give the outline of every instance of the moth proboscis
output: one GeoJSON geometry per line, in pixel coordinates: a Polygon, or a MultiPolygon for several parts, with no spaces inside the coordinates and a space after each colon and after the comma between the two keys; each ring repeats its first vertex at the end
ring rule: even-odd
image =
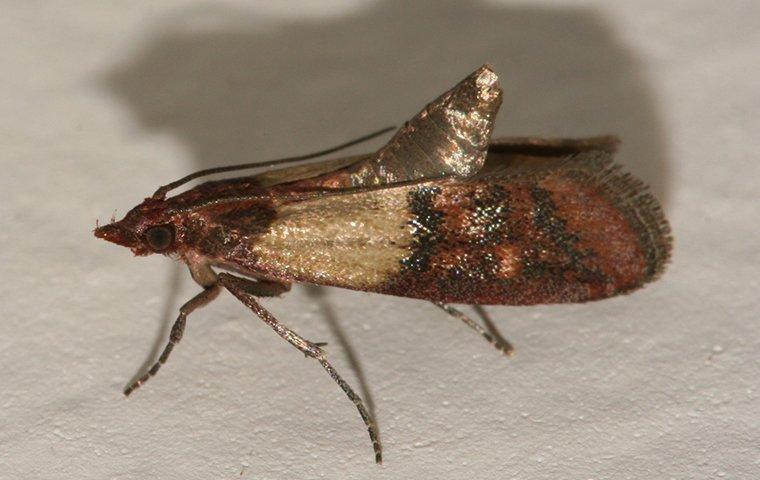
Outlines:
{"type": "Polygon", "coordinates": [[[517,138],[496,140],[490,138],[503,95],[496,75],[487,64],[436,99],[394,133],[389,142],[375,153],[269,171],[249,176],[207,182],[168,198],[169,191],[204,175],[297,161],[332,152],[355,142],[314,154],[260,164],[248,164],[200,171],[160,188],[119,221],[95,228],[95,236],[130,248],[135,255],[166,254],[186,263],[193,279],[204,289],[181,307],[165,349],[151,369],[124,390],[127,396],[156,373],[183,335],[188,314],[213,300],[224,287],[301,353],[318,361],[356,406],[368,430],[378,464],[383,457],[375,423],[360,398],[329,363],[321,345],[305,339],[273,317],[256,298],[281,295],[296,281],[428,300],[475,330],[505,354],[513,352],[510,344],[449,304],[456,303],[479,305],[525,305],[593,301],[629,292],[658,277],[670,257],[671,241],[668,225],[657,202],[640,181],[621,171],[611,160],[619,142],[613,137],[574,139],[517,138]]]}

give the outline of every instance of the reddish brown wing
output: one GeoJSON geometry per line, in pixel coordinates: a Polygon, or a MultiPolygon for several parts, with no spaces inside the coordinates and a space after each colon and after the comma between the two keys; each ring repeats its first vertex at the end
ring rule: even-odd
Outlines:
{"type": "Polygon", "coordinates": [[[580,153],[562,160],[552,156],[512,155],[517,149],[509,149],[509,153],[492,152],[482,172],[466,182],[432,184],[409,191],[409,205],[413,212],[414,244],[409,255],[401,260],[402,269],[378,290],[384,293],[434,299],[447,302],[518,305],[596,300],[632,290],[655,278],[662,270],[669,256],[671,242],[668,226],[656,201],[638,180],[620,172],[607,152],[596,150],[580,153]]]}

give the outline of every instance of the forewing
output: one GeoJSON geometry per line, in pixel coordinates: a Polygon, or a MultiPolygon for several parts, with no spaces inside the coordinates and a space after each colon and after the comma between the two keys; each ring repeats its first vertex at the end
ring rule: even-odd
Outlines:
{"type": "Polygon", "coordinates": [[[594,149],[561,158],[492,153],[487,162],[497,166],[506,164],[508,168],[494,168],[465,180],[449,178],[347,193],[343,191],[301,200],[275,200],[273,220],[264,233],[250,241],[250,271],[277,279],[314,283],[445,302],[516,305],[589,301],[624,293],[651,281],[662,271],[669,256],[671,242],[668,226],[655,199],[647,192],[641,183],[613,166],[610,153],[594,149]]]}

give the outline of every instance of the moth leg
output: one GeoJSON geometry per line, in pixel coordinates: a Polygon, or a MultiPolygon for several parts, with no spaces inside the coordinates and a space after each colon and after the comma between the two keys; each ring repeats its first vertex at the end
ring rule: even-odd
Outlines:
{"type": "Polygon", "coordinates": [[[331,364],[327,361],[325,352],[318,345],[303,338],[280,322],[253,298],[257,288],[254,282],[225,273],[218,274],[219,284],[229,291],[275,331],[280,336],[307,356],[317,360],[348,397],[353,402],[366,426],[372,443],[377,464],[382,462],[382,453],[376,425],[364,405],[362,400],[337,372],[331,364]]]}
{"type": "Polygon", "coordinates": [[[453,317],[464,322],[464,323],[477,332],[496,348],[508,356],[512,355],[514,351],[514,347],[505,339],[499,335],[497,336],[490,333],[479,324],[457,309],[441,302],[430,302],[432,303],[453,317]]]}
{"type": "MultiPolygon", "coordinates": [[[[241,281],[240,288],[246,293],[255,297],[277,297],[286,292],[290,291],[291,287],[291,283],[280,282],[267,280],[258,279],[255,281],[248,281],[242,278],[236,277],[241,281]]],[[[319,347],[327,346],[327,342],[313,342],[313,344],[319,347]]]]}
{"type": "Polygon", "coordinates": [[[491,319],[489,315],[484,308],[480,305],[474,305],[473,307],[474,309],[485,325],[486,328],[491,335],[499,342],[508,346],[510,350],[508,354],[510,356],[514,355],[514,347],[501,333],[491,319]]]}
{"type": "Polygon", "coordinates": [[[167,361],[170,354],[174,347],[181,339],[183,335],[187,317],[195,310],[207,304],[217,297],[220,291],[220,287],[216,284],[206,288],[180,307],[178,316],[172,327],[169,339],[157,362],[141,377],[125,388],[124,395],[128,396],[158,372],[161,366],[167,361]]]}

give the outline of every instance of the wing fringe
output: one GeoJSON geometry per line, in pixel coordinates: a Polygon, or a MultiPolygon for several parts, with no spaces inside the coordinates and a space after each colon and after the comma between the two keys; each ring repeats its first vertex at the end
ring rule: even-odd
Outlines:
{"type": "Polygon", "coordinates": [[[645,183],[622,169],[620,165],[614,163],[610,153],[599,151],[580,153],[566,158],[556,168],[561,171],[562,175],[599,190],[605,198],[621,212],[637,234],[641,246],[645,253],[647,268],[645,281],[649,282],[657,279],[663,272],[670,259],[673,241],[669,224],[666,219],[662,207],[645,183]]]}

